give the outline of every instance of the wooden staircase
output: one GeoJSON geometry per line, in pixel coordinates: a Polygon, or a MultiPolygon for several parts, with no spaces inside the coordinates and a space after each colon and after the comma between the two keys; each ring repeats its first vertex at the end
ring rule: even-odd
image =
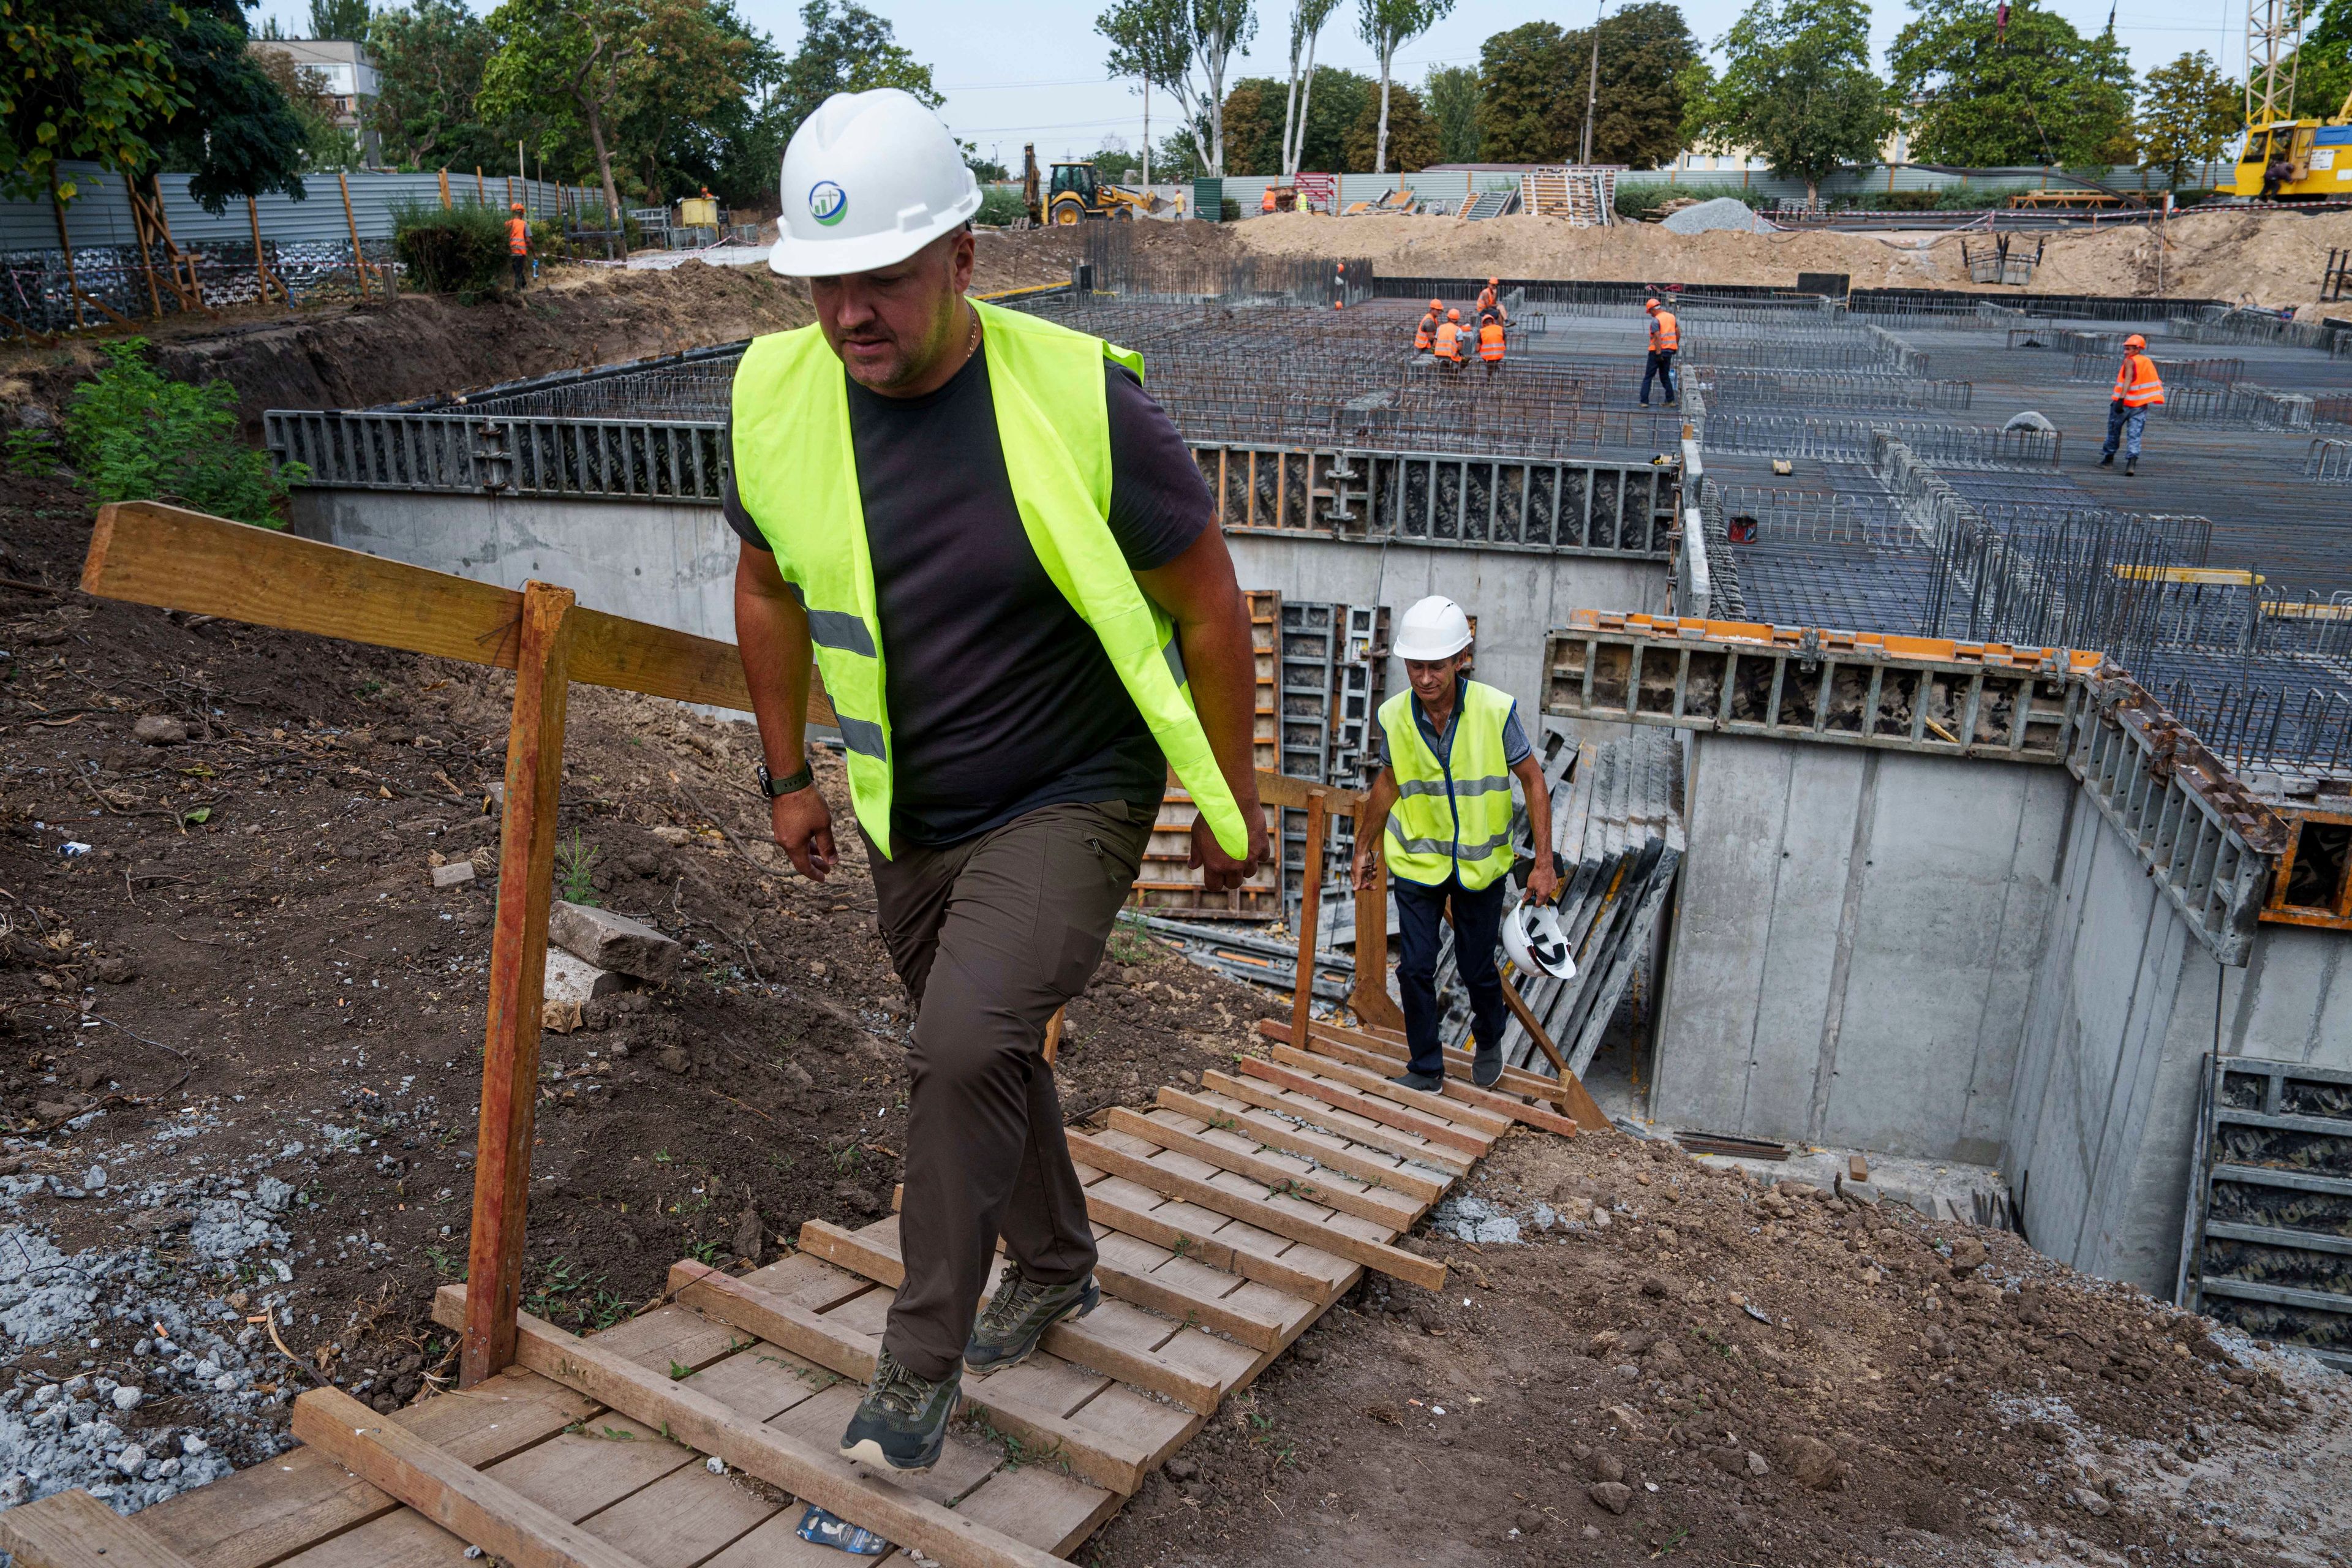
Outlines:
{"type": "Polygon", "coordinates": [[[1573,226],[1607,226],[1614,221],[1613,196],[1616,170],[1601,168],[1559,167],[1528,171],[1521,175],[1521,209],[1531,214],[1567,219],[1573,226]]]}

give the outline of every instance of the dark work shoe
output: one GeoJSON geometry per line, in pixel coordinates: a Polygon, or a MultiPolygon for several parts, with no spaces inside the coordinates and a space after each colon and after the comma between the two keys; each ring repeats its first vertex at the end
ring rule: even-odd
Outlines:
{"type": "Polygon", "coordinates": [[[955,1374],[938,1382],[921,1378],[899,1364],[886,1348],[877,1353],[874,1375],[842,1438],[838,1452],[852,1460],[896,1471],[924,1471],[933,1467],[942,1452],[947,1427],[956,1406],[961,1377],[955,1374]]]}
{"type": "Polygon", "coordinates": [[[2137,457],[2131,457],[2126,459],[2124,470],[2124,477],[2134,477],[2137,457]]]}
{"type": "Polygon", "coordinates": [[[1499,1080],[1504,1066],[1499,1045],[1489,1045],[1482,1042],[1477,1045],[1473,1060],[1473,1083],[1479,1088],[1490,1088],[1499,1080]]]}
{"type": "Polygon", "coordinates": [[[2111,452],[2104,453],[2096,466],[2103,468],[2112,468],[2115,460],[2115,454],[2111,452]]]}
{"type": "Polygon", "coordinates": [[[1036,1284],[1025,1279],[1016,1267],[1008,1266],[992,1300],[980,1310],[967,1346],[966,1363],[974,1373],[982,1376],[1020,1363],[1034,1352],[1045,1331],[1062,1318],[1086,1316],[1098,1305],[1102,1295],[1092,1275],[1055,1287],[1036,1284]]]}
{"type": "Polygon", "coordinates": [[[1404,1088],[1425,1092],[1435,1092],[1441,1089],[1444,1081],[1443,1074],[1431,1075],[1419,1073],[1409,1069],[1401,1074],[1391,1077],[1387,1081],[1404,1088]]]}

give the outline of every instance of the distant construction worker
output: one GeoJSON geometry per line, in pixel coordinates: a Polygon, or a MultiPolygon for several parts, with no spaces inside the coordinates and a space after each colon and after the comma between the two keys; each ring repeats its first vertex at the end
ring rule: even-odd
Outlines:
{"type": "Polygon", "coordinates": [[[1448,309],[1444,321],[1437,328],[1433,351],[1438,362],[1457,371],[1463,367],[1462,342],[1465,333],[1458,309],[1448,309]]]}
{"type": "Polygon", "coordinates": [[[1355,886],[1362,892],[1373,888],[1376,844],[1391,879],[1400,927],[1399,989],[1411,1055],[1408,1069],[1390,1081],[1423,1091],[1441,1089],[1445,1079],[1434,980],[1442,923],[1451,903],[1457,970],[1471,998],[1475,1040],[1472,1081],[1488,1087],[1500,1077],[1507,1005],[1495,956],[1513,858],[1511,777],[1520,780],[1534,841],[1525,900],[1548,904],[1557,889],[1549,791],[1510,695],[1468,678],[1472,633],[1465,612],[1450,599],[1430,595],[1412,605],[1403,616],[1392,649],[1404,662],[1410,688],[1381,703],[1379,715],[1388,762],[1375,781],[1358,823],[1355,886]]]}
{"type": "Polygon", "coordinates": [[[511,204],[510,215],[506,226],[513,287],[519,293],[526,288],[530,275],[529,225],[525,216],[526,208],[521,202],[511,204]]]}
{"type": "Polygon", "coordinates": [[[1650,389],[1654,377],[1663,383],[1666,406],[1677,405],[1677,387],[1673,370],[1673,361],[1680,342],[1676,316],[1663,308],[1659,300],[1653,298],[1646,300],[1644,308],[1650,318],[1648,350],[1639,399],[1642,405],[1648,406],[1650,389]]]}
{"type": "Polygon", "coordinates": [[[1478,331],[1478,353],[1490,377],[1499,371],[1505,356],[1506,330],[1498,315],[1491,311],[1482,313],[1478,331]]]}
{"type": "Polygon", "coordinates": [[[1262,215],[1272,214],[1277,210],[1277,201],[1276,188],[1270,184],[1262,193],[1261,208],[1262,215]]]}
{"type": "Polygon", "coordinates": [[[1442,323],[1444,308],[1440,300],[1431,300],[1427,312],[1419,324],[1415,333],[1414,348],[1417,353],[1426,353],[1432,350],[1436,331],[1442,323]]]}
{"type": "Polygon", "coordinates": [[[836,718],[884,942],[914,1006],[900,1246],[905,1270],[865,1394],[838,1446],[849,1459],[898,1471],[926,1470],[939,1458],[965,1369],[982,1374],[1023,1362],[1052,1324],[1097,1306],[1097,1249],[1043,1045],[1049,1018],[1088,984],[1139,870],[1171,769],[1200,807],[1190,855],[1212,889],[1236,887],[1267,854],[1253,763],[1255,669],[1248,613],[1198,467],[1171,418],[1141,390],[1139,355],[1043,319],[968,300],[981,193],[946,127],[912,95],[888,89],[828,97],[783,153],[774,273],[807,278],[815,324],[752,340],[734,374],[724,510],[740,538],[734,615],[776,840],[803,875],[823,881],[835,866],[835,824],[803,750],[813,651],[836,718]],[[976,1316],[1001,1237],[1011,1266],[976,1316]]]}
{"type": "Polygon", "coordinates": [[[2146,353],[2146,338],[2134,332],[2125,340],[2125,355],[2117,374],[2109,408],[2107,431],[2099,467],[2112,467],[2119,442],[2125,449],[2125,477],[2133,477],[2149,409],[2167,401],[2157,365],[2146,353]]]}
{"type": "Polygon", "coordinates": [[[1498,297],[1499,279],[1490,278],[1476,300],[1475,309],[1481,317],[1490,313],[1507,322],[1507,313],[1498,297]]]}

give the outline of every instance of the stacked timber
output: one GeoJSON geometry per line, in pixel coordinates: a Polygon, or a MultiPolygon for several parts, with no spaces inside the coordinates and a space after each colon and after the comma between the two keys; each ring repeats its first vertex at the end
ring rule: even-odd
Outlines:
{"type": "MultiPolygon", "coordinates": [[[[1682,752],[1678,732],[1644,727],[1617,740],[1559,746],[1543,765],[1552,803],[1554,850],[1567,862],[1555,908],[1578,967],[1573,979],[1512,974],[1528,1008],[1575,1074],[1585,1073],[1613,1016],[1651,955],[1663,910],[1685,852],[1682,752]]],[[[1466,1046],[1472,1030],[1466,995],[1454,986],[1450,932],[1440,960],[1438,983],[1450,1003],[1443,1033],[1447,1045],[1466,1046]]],[[[1507,1065],[1550,1076],[1551,1067],[1521,1021],[1514,1016],[1504,1034],[1507,1065]]],[[[1523,862],[1532,850],[1523,808],[1514,829],[1523,862]]]]}

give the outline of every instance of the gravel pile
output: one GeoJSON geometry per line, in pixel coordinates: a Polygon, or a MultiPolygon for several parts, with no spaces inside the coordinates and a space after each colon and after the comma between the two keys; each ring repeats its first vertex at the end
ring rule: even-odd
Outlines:
{"type": "Polygon", "coordinates": [[[1674,213],[1664,218],[1660,226],[1671,232],[1688,236],[1712,231],[1766,233],[1777,232],[1774,226],[1758,216],[1751,208],[1737,198],[1724,197],[1702,202],[1674,213]]]}

